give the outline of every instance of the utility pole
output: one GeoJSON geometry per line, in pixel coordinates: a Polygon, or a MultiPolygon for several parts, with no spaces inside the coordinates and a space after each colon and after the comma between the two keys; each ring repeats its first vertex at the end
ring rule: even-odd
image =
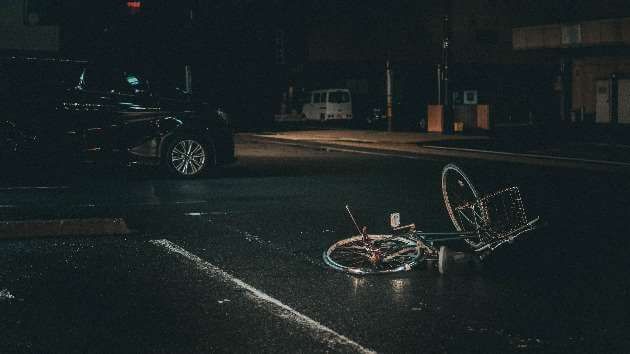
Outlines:
{"type": "Polygon", "coordinates": [[[386,52],[386,99],[386,116],[388,123],[388,132],[391,132],[393,128],[393,100],[392,67],[391,63],[392,55],[392,22],[393,14],[390,7],[388,7],[384,14],[385,18],[385,26],[386,52]]]}
{"type": "Polygon", "coordinates": [[[442,99],[441,94],[442,96],[442,90],[441,86],[442,82],[442,75],[441,64],[438,64],[437,67],[437,104],[440,105],[442,104],[442,99]]]}
{"type": "Polygon", "coordinates": [[[443,29],[442,52],[442,63],[441,67],[443,96],[443,113],[443,132],[446,134],[452,134],[452,117],[449,88],[449,65],[450,43],[451,28],[450,24],[451,4],[451,0],[445,0],[445,10],[443,18],[443,29]]]}
{"type": "Polygon", "coordinates": [[[192,74],[191,65],[186,63],[185,68],[185,93],[190,95],[191,93],[192,95],[192,74]]]}
{"type": "Polygon", "coordinates": [[[184,66],[185,80],[185,91],[189,98],[192,96],[192,64],[193,60],[192,53],[192,49],[199,43],[196,41],[197,37],[194,12],[198,5],[197,6],[196,0],[190,0],[189,5],[188,18],[186,22],[187,29],[186,31],[189,43],[188,47],[186,49],[186,62],[184,66]]]}
{"type": "Polygon", "coordinates": [[[386,62],[386,114],[388,122],[388,131],[391,132],[392,130],[393,108],[392,95],[392,74],[391,65],[389,57],[386,62]]]}

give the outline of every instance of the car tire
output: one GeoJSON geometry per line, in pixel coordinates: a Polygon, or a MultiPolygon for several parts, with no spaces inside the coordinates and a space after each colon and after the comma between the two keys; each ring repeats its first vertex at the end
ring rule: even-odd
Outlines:
{"type": "Polygon", "coordinates": [[[163,162],[169,173],[180,178],[192,178],[207,174],[209,170],[214,164],[214,154],[210,144],[195,136],[183,135],[178,135],[168,140],[162,156],[163,162]]]}

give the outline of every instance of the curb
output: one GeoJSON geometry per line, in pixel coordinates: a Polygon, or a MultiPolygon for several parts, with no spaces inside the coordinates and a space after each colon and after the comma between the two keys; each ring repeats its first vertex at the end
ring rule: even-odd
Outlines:
{"type": "MultiPolygon", "coordinates": [[[[254,140],[263,140],[271,143],[329,151],[348,152],[413,159],[419,159],[425,156],[448,157],[455,157],[470,159],[478,159],[555,167],[561,167],[578,168],[592,170],[605,170],[630,171],[630,163],[604,160],[584,159],[556,156],[534,154],[512,153],[499,151],[426,145],[419,146],[413,143],[415,151],[372,146],[356,146],[348,144],[314,141],[297,140],[260,135],[251,135],[244,137],[254,140]]],[[[377,144],[372,142],[361,142],[366,145],[377,144]]]]}
{"type": "Polygon", "coordinates": [[[130,233],[125,220],[121,218],[87,218],[85,219],[63,219],[41,220],[6,221],[0,222],[0,239],[30,238],[43,237],[72,236],[121,235],[130,233]]]}
{"type": "Polygon", "coordinates": [[[503,156],[509,156],[530,159],[551,160],[573,162],[577,163],[592,164],[626,167],[630,167],[630,163],[617,161],[580,158],[537,154],[523,153],[516,153],[500,151],[489,150],[469,148],[462,148],[439,146],[425,145],[424,148],[427,148],[439,150],[448,150],[464,152],[469,152],[491,154],[503,156]]]}

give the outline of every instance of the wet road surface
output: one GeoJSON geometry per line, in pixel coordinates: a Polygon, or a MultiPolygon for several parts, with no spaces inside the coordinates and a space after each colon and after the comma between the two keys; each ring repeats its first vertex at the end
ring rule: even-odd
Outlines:
{"type": "Polygon", "coordinates": [[[204,179],[184,181],[169,179],[152,170],[104,172],[96,169],[69,174],[59,171],[3,178],[0,188],[1,220],[104,217],[124,217],[132,233],[122,236],[72,236],[0,240],[0,329],[3,334],[0,352],[396,352],[624,352],[630,343],[627,320],[629,295],[627,217],[630,175],[482,162],[471,160],[411,160],[302,149],[293,147],[241,141],[237,147],[240,162],[204,179]],[[343,209],[350,203],[361,223],[374,233],[386,232],[388,212],[400,211],[403,223],[414,222],[425,231],[452,230],[440,192],[440,171],[446,162],[457,162],[472,178],[479,190],[487,193],[508,184],[520,185],[531,215],[541,215],[547,226],[496,252],[480,271],[461,265],[445,276],[430,267],[393,275],[356,277],[333,271],[322,262],[321,254],[332,242],[355,233],[343,209]]]}

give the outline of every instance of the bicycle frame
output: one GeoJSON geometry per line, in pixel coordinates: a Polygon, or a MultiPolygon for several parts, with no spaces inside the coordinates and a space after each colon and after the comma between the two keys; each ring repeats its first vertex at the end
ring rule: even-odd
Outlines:
{"type": "Polygon", "coordinates": [[[511,243],[521,235],[536,228],[539,223],[540,218],[528,219],[518,187],[509,187],[481,197],[470,180],[459,167],[449,163],[442,171],[442,191],[447,211],[457,231],[443,232],[427,232],[416,230],[415,224],[400,226],[400,213],[390,214],[391,234],[383,235],[368,234],[366,226],[361,227],[347,204],[346,210],[359,234],[336,242],[325,251],[323,256],[325,263],[336,269],[354,274],[381,274],[407,270],[425,260],[437,260],[440,273],[445,273],[449,259],[465,258],[475,254],[475,260],[481,260],[493,251],[507,243],[511,243]],[[450,255],[446,245],[458,241],[464,241],[472,252],[450,255]]]}

